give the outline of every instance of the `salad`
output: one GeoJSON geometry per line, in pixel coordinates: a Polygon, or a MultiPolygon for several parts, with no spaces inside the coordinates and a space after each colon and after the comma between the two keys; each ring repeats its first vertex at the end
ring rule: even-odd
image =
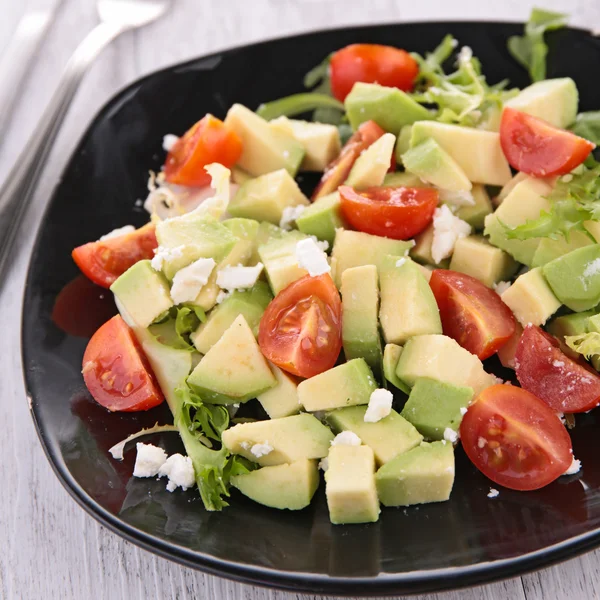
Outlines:
{"type": "Polygon", "coordinates": [[[174,422],[140,431],[111,449],[114,459],[122,458],[126,443],[159,431],[178,432],[186,453],[170,455],[151,443],[138,442],[134,476],[167,478],[167,490],[197,488],[208,511],[226,508],[232,486],[254,501],[278,509],[299,510],[309,505],[323,477],[332,524],[377,522],[381,506],[407,506],[449,499],[455,476],[454,454],[458,445],[492,484],[526,492],[580,470],[567,427],[575,426],[574,414],[593,410],[600,402],[600,168],[592,155],[600,134],[600,112],[578,113],[578,90],[572,78],[545,79],[546,32],[566,25],[566,16],[535,9],[522,35],[508,39],[508,50],[530,73],[533,83],[520,91],[506,82],[488,83],[473,52],[449,35],[426,56],[376,44],[354,44],[336,51],[306,76],[307,91],[261,105],[257,110],[234,103],[223,120],[207,114],[180,137],[165,135],[166,158],[160,174],[151,173],[146,207],[150,221],[138,230],[127,225],[73,250],[73,258],[87,278],[113,292],[119,313],[96,330],[83,356],[82,375],[93,399],[110,411],[147,411],[167,400],[174,422]],[[308,198],[298,184],[298,173],[317,172],[319,180],[308,198]],[[492,374],[498,361],[516,376],[506,383],[492,374]]]}

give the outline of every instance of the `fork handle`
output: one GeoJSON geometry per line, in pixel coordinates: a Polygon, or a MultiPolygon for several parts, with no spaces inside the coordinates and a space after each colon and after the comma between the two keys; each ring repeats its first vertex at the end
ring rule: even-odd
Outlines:
{"type": "Polygon", "coordinates": [[[126,29],[123,27],[101,22],[81,42],[69,60],[59,81],[58,87],[34,131],[0,189],[0,287],[6,279],[6,271],[9,265],[9,259],[13,253],[13,246],[19,226],[31,201],[51,149],[72,100],[89,65],[112,40],[126,29]]]}

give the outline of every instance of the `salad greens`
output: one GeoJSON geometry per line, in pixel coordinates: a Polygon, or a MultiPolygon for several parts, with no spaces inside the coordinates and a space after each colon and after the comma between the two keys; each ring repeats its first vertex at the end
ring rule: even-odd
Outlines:
{"type": "Polygon", "coordinates": [[[281,116],[285,116],[289,117],[304,113],[321,109],[334,109],[335,113],[339,114],[344,111],[344,104],[331,96],[319,93],[302,93],[289,96],[270,102],[260,105],[255,113],[267,120],[271,120],[281,116]]]}
{"type": "Polygon", "coordinates": [[[565,336],[565,341],[569,348],[582,355],[589,360],[592,356],[600,354],[600,333],[596,332],[590,332],[581,334],[569,336],[565,336]]]}
{"type": "Polygon", "coordinates": [[[575,122],[571,127],[572,132],[598,145],[600,144],[600,111],[590,111],[579,113],[577,116],[575,122]]]}

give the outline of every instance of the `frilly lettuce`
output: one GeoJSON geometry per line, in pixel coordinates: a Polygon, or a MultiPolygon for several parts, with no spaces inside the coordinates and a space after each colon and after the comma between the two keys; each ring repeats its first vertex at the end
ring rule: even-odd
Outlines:
{"type": "Polygon", "coordinates": [[[184,306],[178,307],[173,307],[160,316],[155,323],[149,327],[150,333],[155,336],[158,342],[169,347],[180,350],[195,351],[194,347],[190,340],[190,335],[198,328],[200,324],[206,321],[206,313],[198,306],[184,306]]]}
{"type": "Polygon", "coordinates": [[[600,354],[600,333],[596,332],[587,333],[570,336],[565,336],[565,341],[569,348],[582,355],[589,360],[592,356],[600,354]]]}

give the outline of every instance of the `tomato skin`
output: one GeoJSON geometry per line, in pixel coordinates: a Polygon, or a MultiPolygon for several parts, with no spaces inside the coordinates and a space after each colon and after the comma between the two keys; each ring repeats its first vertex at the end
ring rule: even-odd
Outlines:
{"type": "Polygon", "coordinates": [[[340,353],[342,345],[341,329],[342,309],[340,295],[330,276],[327,274],[316,277],[306,276],[292,283],[278,294],[267,308],[260,321],[258,340],[261,351],[266,358],[287,372],[301,377],[308,378],[324,372],[334,366],[340,353]]]}
{"type": "Polygon", "coordinates": [[[583,362],[578,362],[568,357],[560,350],[559,342],[536,326],[528,325],[524,330],[518,345],[516,355],[516,375],[522,387],[534,394],[556,411],[567,413],[586,412],[599,405],[600,400],[600,377],[583,362]]]}
{"type": "Polygon", "coordinates": [[[538,118],[516,110],[507,106],[502,113],[500,129],[500,140],[503,151],[508,161],[513,168],[536,177],[542,177],[567,174],[583,162],[596,145],[568,131],[557,128],[538,118]]]}
{"type": "Polygon", "coordinates": [[[230,169],[237,162],[241,155],[243,146],[240,138],[235,131],[222,121],[208,113],[205,117],[193,125],[174,145],[168,153],[163,168],[167,182],[192,187],[202,187],[210,184],[211,179],[205,169],[206,164],[219,163],[230,169]]]}
{"type": "Polygon", "coordinates": [[[109,410],[130,412],[150,409],[162,403],[164,398],[153,372],[133,332],[126,324],[120,315],[116,315],[99,328],[90,340],[84,354],[82,365],[82,371],[85,383],[94,400],[109,410]]]}
{"type": "Polygon", "coordinates": [[[473,277],[465,274],[443,269],[435,269],[431,276],[430,285],[439,308],[444,334],[456,340],[461,346],[477,356],[482,360],[491,356],[508,341],[515,331],[515,319],[510,309],[502,301],[498,294],[473,277]]]}
{"type": "Polygon", "coordinates": [[[331,87],[334,97],[343,102],[356,82],[375,83],[388,87],[395,87],[407,92],[413,88],[414,82],[419,70],[417,62],[404,50],[389,46],[374,44],[353,44],[334,52],[330,62],[330,71],[331,87]]]}
{"type": "Polygon", "coordinates": [[[116,279],[138,261],[153,258],[154,252],[158,245],[155,234],[155,225],[150,223],[130,233],[103,241],[90,242],[76,248],[72,252],[72,258],[84,275],[101,287],[109,288],[116,279]]]}
{"type": "MultiPolygon", "coordinates": [[[[327,166],[319,183],[312,194],[311,200],[314,201],[319,198],[334,192],[344,183],[348,176],[355,161],[362,152],[373,143],[386,133],[375,121],[367,121],[359,126],[357,130],[350,138],[343,147],[338,157],[327,166]]],[[[393,157],[390,169],[395,165],[395,157],[393,157]]]]}
{"type": "Polygon", "coordinates": [[[348,186],[339,186],[341,212],[344,218],[353,228],[366,233],[401,240],[408,240],[425,229],[431,221],[438,202],[438,191],[430,188],[384,187],[374,187],[358,192],[348,186]]]}
{"type": "Polygon", "coordinates": [[[477,468],[492,481],[510,489],[521,490],[533,490],[541,488],[555,480],[569,468],[573,459],[571,439],[566,429],[554,411],[541,400],[525,390],[508,384],[499,384],[485,389],[468,409],[461,422],[460,435],[465,452],[477,468]]]}

